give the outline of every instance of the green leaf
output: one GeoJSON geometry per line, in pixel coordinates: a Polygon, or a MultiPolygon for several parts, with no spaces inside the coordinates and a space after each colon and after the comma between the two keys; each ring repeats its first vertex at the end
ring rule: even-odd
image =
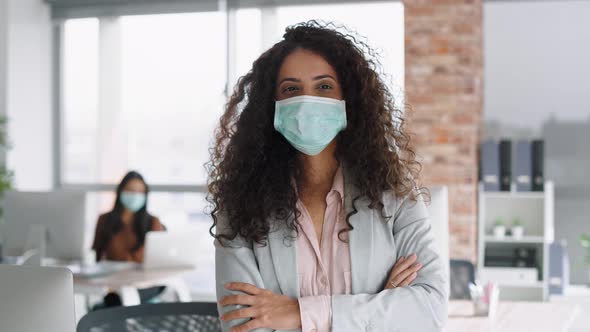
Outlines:
{"type": "Polygon", "coordinates": [[[580,245],[586,248],[589,248],[590,250],[590,236],[587,234],[581,234],[579,238],[579,241],[580,245]]]}
{"type": "MultiPolygon", "coordinates": [[[[0,164],[0,197],[2,197],[4,193],[8,190],[12,189],[12,186],[14,175],[12,171],[6,169],[6,167],[0,164]]],[[[0,152],[11,148],[6,139],[5,125],[7,124],[7,118],[3,116],[0,116],[0,152]]],[[[0,205],[0,218],[2,217],[3,211],[0,205]]]]}

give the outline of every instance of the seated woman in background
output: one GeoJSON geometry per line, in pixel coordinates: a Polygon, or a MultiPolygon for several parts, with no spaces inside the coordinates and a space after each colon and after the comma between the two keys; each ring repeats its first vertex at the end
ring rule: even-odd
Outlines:
{"type": "Polygon", "coordinates": [[[147,201],[149,190],[148,186],[142,176],[135,171],[131,171],[124,176],[117,188],[115,204],[111,211],[100,216],[98,220],[92,249],[96,252],[96,261],[105,260],[143,262],[144,244],[146,233],[150,231],[161,231],[166,229],[158,218],[149,214],[147,210],[147,201]]]}

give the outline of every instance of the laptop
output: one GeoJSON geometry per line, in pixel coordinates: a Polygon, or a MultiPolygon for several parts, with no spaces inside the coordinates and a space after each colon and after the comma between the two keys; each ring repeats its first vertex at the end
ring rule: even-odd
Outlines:
{"type": "Polygon", "coordinates": [[[0,331],[37,332],[72,332],[76,330],[73,284],[72,274],[68,269],[55,267],[21,266],[0,264],[0,331]]]}
{"type": "Polygon", "coordinates": [[[198,260],[198,256],[200,245],[198,239],[200,238],[198,234],[194,229],[189,231],[177,232],[158,231],[146,233],[143,269],[160,269],[183,268],[190,269],[196,267],[198,260]]]}

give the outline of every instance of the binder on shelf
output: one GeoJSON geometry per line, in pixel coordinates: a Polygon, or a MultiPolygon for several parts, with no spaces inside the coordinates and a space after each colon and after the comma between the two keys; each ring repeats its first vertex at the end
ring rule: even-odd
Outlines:
{"type": "Polygon", "coordinates": [[[481,173],[481,178],[485,191],[497,191],[500,189],[499,174],[499,154],[498,145],[496,141],[490,140],[486,140],[481,145],[481,159],[480,163],[481,173]]]}
{"type": "Polygon", "coordinates": [[[509,140],[501,140],[499,144],[499,159],[500,191],[510,191],[512,182],[512,142],[509,140]]]}
{"type": "Polygon", "coordinates": [[[544,191],[544,180],[545,182],[544,173],[544,140],[533,140],[531,144],[532,180],[532,191],[544,191]]]}
{"type": "Polygon", "coordinates": [[[550,280],[549,285],[549,291],[551,295],[557,294],[562,295],[569,284],[570,278],[569,274],[570,268],[569,258],[565,241],[560,242],[554,242],[549,245],[549,276],[550,280]]]}
{"type": "Polygon", "coordinates": [[[530,142],[525,140],[522,140],[515,143],[515,158],[513,166],[513,174],[515,181],[517,191],[532,191],[532,148],[530,142]]]}

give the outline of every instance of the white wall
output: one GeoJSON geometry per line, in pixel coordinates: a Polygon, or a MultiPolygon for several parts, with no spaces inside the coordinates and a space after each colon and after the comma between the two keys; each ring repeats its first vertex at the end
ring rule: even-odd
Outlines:
{"type": "MultiPolygon", "coordinates": [[[[7,50],[8,12],[8,5],[7,0],[0,0],[0,116],[5,117],[7,113],[7,100],[6,96],[7,92],[7,50]]],[[[6,153],[5,149],[0,149],[0,166],[5,167],[6,165],[6,153]]],[[[1,129],[5,132],[6,128],[1,129]]]]}
{"type": "Polygon", "coordinates": [[[588,283],[587,269],[579,268],[584,253],[578,242],[580,232],[590,233],[590,179],[587,175],[587,170],[590,165],[590,150],[588,146],[590,131],[590,1],[518,1],[513,2],[489,2],[484,4],[484,110],[486,125],[486,136],[497,137],[540,137],[545,139],[545,177],[555,181],[555,240],[566,239],[572,264],[571,279],[573,283],[588,283]]]}
{"type": "MultiPolygon", "coordinates": [[[[8,24],[7,19],[8,15],[7,8],[7,0],[0,0],[0,116],[6,115],[6,88],[7,72],[6,68],[7,64],[7,55],[6,51],[7,47],[7,26],[8,24]]],[[[4,157],[3,154],[0,158],[0,162],[4,162],[4,157]]]]}
{"type": "Polygon", "coordinates": [[[559,120],[590,120],[590,85],[588,79],[590,75],[590,1],[518,1],[516,2],[488,2],[484,4],[484,62],[485,93],[484,108],[485,118],[502,122],[509,118],[511,123],[527,127],[539,128],[550,113],[554,113],[559,120]]]}
{"type": "Polygon", "coordinates": [[[51,89],[52,79],[51,56],[51,29],[50,10],[43,0],[0,0],[5,3],[7,16],[5,21],[7,25],[7,39],[2,41],[0,36],[0,52],[4,46],[7,50],[7,70],[5,83],[7,94],[8,135],[13,147],[8,153],[7,159],[8,167],[15,172],[15,186],[21,190],[47,190],[53,186],[52,117],[52,100],[51,89]]]}

